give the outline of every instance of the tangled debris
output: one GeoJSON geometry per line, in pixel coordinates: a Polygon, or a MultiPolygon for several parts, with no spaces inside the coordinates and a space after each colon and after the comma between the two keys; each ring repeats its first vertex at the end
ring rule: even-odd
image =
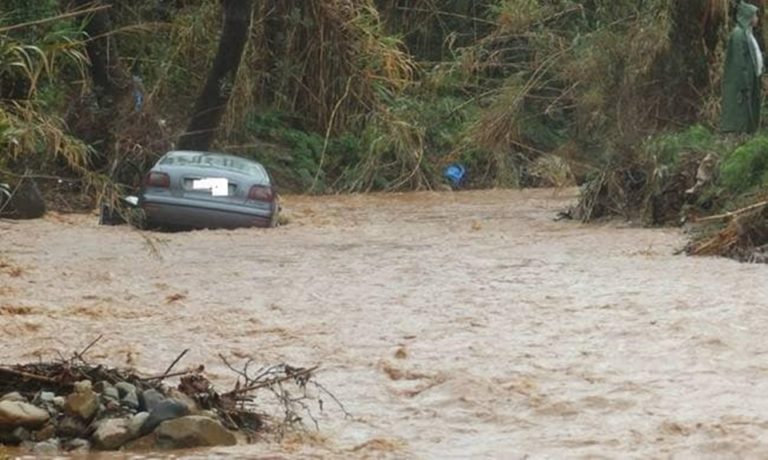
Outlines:
{"type": "Polygon", "coordinates": [[[218,392],[205,375],[203,366],[172,373],[173,368],[188,350],[184,351],[162,375],[142,376],[134,372],[86,363],[82,356],[87,349],[68,360],[5,366],[0,366],[0,446],[18,446],[38,455],[50,455],[62,452],[85,452],[91,449],[106,450],[148,450],[230,445],[255,441],[257,433],[274,432],[280,434],[302,426],[305,414],[318,426],[308,404],[315,400],[322,411],[322,397],[309,395],[308,384],[320,390],[319,394],[328,395],[346,412],[338,400],[314,380],[317,367],[301,368],[283,364],[263,367],[253,373],[249,372],[250,360],[241,371],[230,365],[222,355],[223,362],[239,376],[234,389],[226,392],[218,392]],[[276,404],[281,404],[282,420],[272,418],[256,405],[255,399],[260,390],[274,394],[276,404]],[[172,378],[178,378],[178,385],[172,386],[165,383],[172,378]]]}
{"type": "Polygon", "coordinates": [[[608,167],[583,184],[579,203],[571,212],[573,217],[586,222],[613,216],[622,216],[628,219],[639,220],[649,226],[679,225],[689,206],[704,185],[712,179],[707,170],[715,158],[700,152],[684,152],[680,156],[675,165],[665,165],[653,160],[648,160],[608,167]]]}
{"type": "Polygon", "coordinates": [[[758,263],[768,263],[768,201],[762,201],[739,210],[698,220],[700,224],[718,224],[723,221],[727,222],[724,228],[714,231],[702,231],[701,235],[686,247],[687,254],[701,256],[723,256],[745,262],[758,263]]]}

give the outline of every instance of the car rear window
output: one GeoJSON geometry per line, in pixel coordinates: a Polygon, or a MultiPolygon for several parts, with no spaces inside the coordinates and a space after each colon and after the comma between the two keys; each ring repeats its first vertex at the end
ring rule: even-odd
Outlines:
{"type": "Polygon", "coordinates": [[[160,162],[161,165],[170,165],[200,167],[212,167],[240,172],[254,177],[266,183],[269,182],[267,172],[261,165],[241,158],[230,156],[195,153],[177,152],[165,156],[160,162]]]}

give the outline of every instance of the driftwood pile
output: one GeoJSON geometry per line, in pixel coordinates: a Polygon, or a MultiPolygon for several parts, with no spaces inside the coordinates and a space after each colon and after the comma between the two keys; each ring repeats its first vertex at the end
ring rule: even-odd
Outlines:
{"type": "MultiPolygon", "coordinates": [[[[248,371],[250,360],[241,371],[233,367],[222,357],[225,364],[239,375],[236,387],[228,392],[218,392],[206,377],[203,366],[178,372],[170,372],[188,350],[184,351],[162,375],[142,376],[134,372],[86,363],[82,358],[83,352],[69,360],[8,366],[0,366],[0,450],[5,446],[20,447],[37,455],[54,455],[64,452],[83,452],[93,449],[134,451],[228,445],[254,441],[257,434],[269,431],[285,432],[289,428],[302,426],[305,414],[318,424],[308,408],[312,399],[307,390],[309,384],[339,402],[313,379],[316,368],[300,368],[282,364],[260,368],[254,374],[248,371]],[[261,391],[268,391],[282,407],[283,420],[275,420],[261,412],[254,404],[254,396],[261,391]],[[179,383],[173,386],[166,383],[172,379],[179,383]]],[[[322,411],[322,399],[316,398],[322,411]]]]}
{"type": "Polygon", "coordinates": [[[708,225],[710,229],[704,228],[696,239],[686,247],[686,251],[689,255],[708,256],[723,256],[745,262],[758,263],[768,263],[768,201],[763,201],[744,208],[724,214],[699,219],[696,223],[701,226],[708,225]]]}

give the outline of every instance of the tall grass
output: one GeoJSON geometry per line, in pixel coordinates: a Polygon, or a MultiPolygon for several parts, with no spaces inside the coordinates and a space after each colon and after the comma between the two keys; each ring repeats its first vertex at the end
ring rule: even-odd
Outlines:
{"type": "Polygon", "coordinates": [[[0,158],[0,165],[46,168],[61,161],[71,170],[81,174],[87,174],[89,165],[89,151],[83,143],[69,134],[62,118],[55,113],[58,108],[49,95],[63,74],[83,82],[86,78],[88,61],[82,49],[82,42],[77,29],[64,31],[58,29],[32,44],[22,42],[0,31],[0,83],[6,93],[0,101],[0,148],[4,153],[4,157],[0,158]]]}

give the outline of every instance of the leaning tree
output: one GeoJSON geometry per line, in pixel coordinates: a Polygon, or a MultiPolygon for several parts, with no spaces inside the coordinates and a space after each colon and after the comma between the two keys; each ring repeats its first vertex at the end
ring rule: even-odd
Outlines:
{"type": "Polygon", "coordinates": [[[213,142],[217,129],[226,110],[232,92],[244,49],[248,38],[253,7],[253,0],[222,0],[223,20],[223,26],[217,53],[203,89],[195,105],[192,116],[185,133],[180,138],[178,148],[190,150],[208,150],[213,142]]]}

